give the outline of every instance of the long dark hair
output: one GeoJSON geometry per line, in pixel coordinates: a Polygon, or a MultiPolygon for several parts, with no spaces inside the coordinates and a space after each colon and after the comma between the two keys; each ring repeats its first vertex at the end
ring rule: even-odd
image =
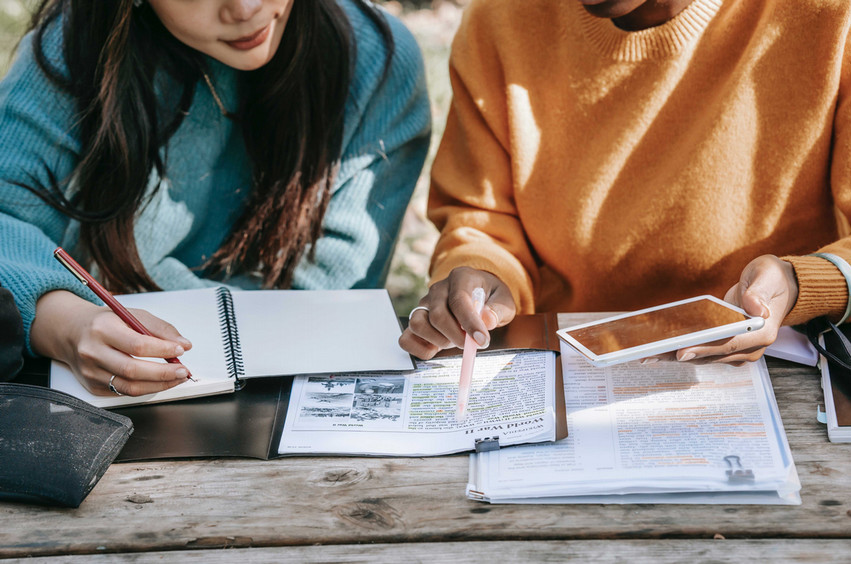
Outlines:
{"type": "MultiPolygon", "coordinates": [[[[68,198],[60,186],[70,180],[53,178],[50,187],[26,187],[53,206],[81,222],[81,242],[112,291],[129,292],[160,289],[143,268],[132,232],[137,211],[144,205],[150,174],[154,170],[163,178],[165,165],[159,151],[178,128],[192,101],[194,89],[204,70],[204,57],[172,36],[146,3],[134,8],[132,0],[42,0],[32,19],[36,60],[45,73],[77,99],[82,152],[72,176],[76,188],[68,198]],[[65,72],[56,67],[44,51],[44,36],[50,25],[63,21],[65,72]],[[163,107],[154,92],[154,76],[158,69],[169,73],[182,88],[171,107],[163,107]]],[[[240,91],[242,103],[232,117],[241,128],[253,169],[253,191],[245,210],[222,245],[206,264],[206,274],[228,277],[237,272],[260,270],[264,287],[289,287],[296,263],[318,239],[342,145],[344,109],[353,67],[355,45],[349,20],[335,0],[295,0],[280,45],[272,60],[258,70],[247,72],[240,91]],[[287,127],[268,127],[277,123],[287,127]]],[[[386,20],[365,0],[357,0],[358,7],[377,24],[388,45],[388,62],[394,46],[386,20]]]]}

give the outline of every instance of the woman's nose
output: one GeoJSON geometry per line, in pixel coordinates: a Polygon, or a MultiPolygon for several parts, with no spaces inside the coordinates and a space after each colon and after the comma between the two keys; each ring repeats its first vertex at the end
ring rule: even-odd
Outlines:
{"type": "Polygon", "coordinates": [[[222,15],[224,21],[237,22],[249,21],[253,16],[259,12],[263,4],[263,0],[229,0],[223,7],[223,11],[222,15]]]}

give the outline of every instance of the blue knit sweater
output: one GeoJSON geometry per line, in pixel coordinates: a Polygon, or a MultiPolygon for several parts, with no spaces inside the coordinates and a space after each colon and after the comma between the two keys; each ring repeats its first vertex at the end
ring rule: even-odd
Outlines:
{"type": "MultiPolygon", "coordinates": [[[[313,260],[302,259],[295,272],[293,287],[301,289],[330,289],[380,287],[384,284],[401,221],[422,166],[429,143],[430,113],[420,52],[413,38],[400,22],[388,15],[395,42],[395,54],[383,83],[386,44],[374,24],[348,0],[341,0],[354,30],[358,57],[346,107],[341,164],[313,260]]],[[[38,297],[49,291],[63,288],[98,304],[97,299],[54,259],[51,252],[60,244],[79,259],[78,223],[50,207],[18,184],[48,186],[51,178],[66,179],[80,158],[81,143],[74,123],[75,102],[45,76],[34,60],[31,37],[23,38],[14,64],[0,86],[0,284],[12,291],[23,318],[28,341],[38,297]]],[[[199,268],[221,245],[242,210],[251,184],[251,169],[241,134],[230,119],[223,117],[208,87],[200,80],[188,115],[168,144],[164,178],[152,176],[150,186],[162,185],[153,200],[139,213],[135,228],[137,248],[148,274],[164,290],[193,288],[221,283],[199,277],[199,268]]],[[[240,72],[211,60],[211,79],[226,108],[236,108],[240,72]]],[[[45,53],[62,67],[61,33],[56,25],[47,35],[45,53]]],[[[242,274],[226,281],[231,286],[248,289],[260,287],[257,274],[242,274]]]]}

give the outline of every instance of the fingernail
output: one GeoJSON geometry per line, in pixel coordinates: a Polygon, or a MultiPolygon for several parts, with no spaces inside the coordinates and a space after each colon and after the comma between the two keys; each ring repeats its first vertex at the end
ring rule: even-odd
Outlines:
{"type": "Polygon", "coordinates": [[[181,343],[186,347],[191,347],[191,341],[188,340],[188,339],[181,337],[177,340],[181,343]]]}
{"type": "Polygon", "coordinates": [[[187,378],[189,375],[189,371],[185,368],[179,368],[175,373],[178,377],[183,378],[187,378]]]}
{"type": "Polygon", "coordinates": [[[649,358],[645,358],[640,361],[640,364],[644,365],[647,364],[652,364],[657,363],[659,359],[656,357],[647,357],[649,358]]]}
{"type": "Polygon", "coordinates": [[[488,307],[493,314],[496,320],[496,326],[499,326],[500,321],[500,317],[498,312],[493,308],[489,306],[488,307]]]}
{"type": "Polygon", "coordinates": [[[683,362],[689,361],[695,358],[696,355],[693,353],[687,353],[677,359],[680,361],[683,362]]]}
{"type": "Polygon", "coordinates": [[[485,336],[482,332],[477,331],[473,333],[473,337],[477,344],[481,347],[485,347],[489,344],[485,336]]]}
{"type": "Polygon", "coordinates": [[[184,353],[186,351],[185,350],[182,346],[178,345],[175,347],[175,351],[174,355],[177,356],[178,356],[184,353]]]}

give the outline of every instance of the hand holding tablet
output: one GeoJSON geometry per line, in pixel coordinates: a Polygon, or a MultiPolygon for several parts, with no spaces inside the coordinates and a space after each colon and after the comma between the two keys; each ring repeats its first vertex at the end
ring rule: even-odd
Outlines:
{"type": "Polygon", "coordinates": [[[594,366],[607,366],[656,355],[733,336],[762,328],[765,320],[760,317],[752,317],[739,308],[712,296],[705,295],[610,317],[592,322],[562,329],[557,332],[559,337],[585,356],[594,366]]]}

